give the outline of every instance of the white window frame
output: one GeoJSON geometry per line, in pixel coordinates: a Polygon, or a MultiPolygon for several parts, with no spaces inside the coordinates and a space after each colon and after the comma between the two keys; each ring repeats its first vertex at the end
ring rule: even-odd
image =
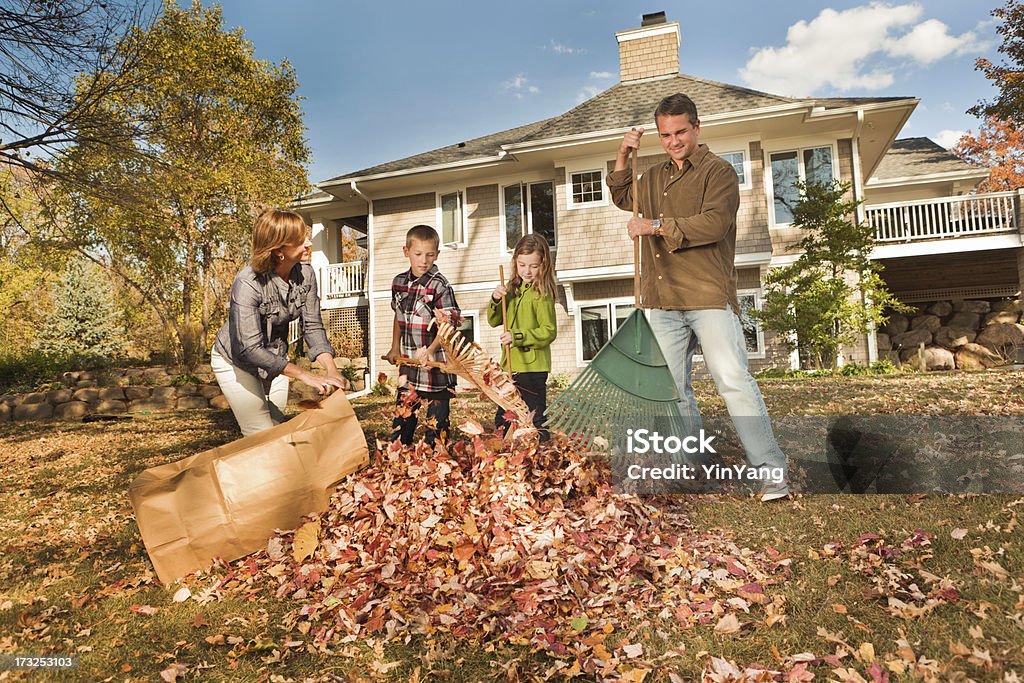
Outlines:
{"type": "Polygon", "coordinates": [[[621,297],[581,301],[577,300],[574,307],[574,338],[576,361],[577,367],[582,368],[588,366],[591,361],[583,359],[582,320],[581,309],[602,306],[608,307],[609,319],[609,340],[618,330],[614,328],[615,312],[615,306],[635,306],[635,297],[621,297]]]}
{"type": "MultiPolygon", "coordinates": [[[[753,352],[747,351],[747,359],[762,359],[766,358],[766,350],[763,323],[760,321],[755,321],[756,326],[758,350],[753,352]]],[[[761,288],[737,289],[737,298],[748,296],[754,296],[754,310],[761,310],[763,299],[761,288]]],[[[693,361],[704,361],[703,354],[698,353],[694,355],[693,361]]]]}
{"type": "Polygon", "coordinates": [[[468,226],[466,204],[466,188],[462,187],[446,191],[435,191],[436,213],[436,221],[437,231],[441,240],[439,251],[452,250],[466,247],[468,242],[467,231],[468,233],[468,226]],[[457,194],[459,198],[459,212],[461,224],[461,240],[453,242],[444,242],[443,227],[442,196],[443,197],[454,194],[457,194]]]}
{"type": "Polygon", "coordinates": [[[557,184],[554,179],[543,178],[534,180],[524,180],[499,184],[499,212],[500,216],[499,251],[502,258],[507,258],[512,252],[515,246],[505,247],[507,231],[506,233],[505,191],[509,187],[520,186],[525,188],[525,193],[523,205],[526,231],[524,235],[533,233],[533,221],[530,194],[532,185],[544,183],[551,183],[552,191],[554,230],[555,239],[549,246],[552,252],[557,251],[558,226],[557,184]]]}
{"type": "Polygon", "coordinates": [[[783,228],[790,227],[793,223],[780,223],[775,220],[774,180],[771,159],[772,155],[790,152],[796,152],[799,181],[806,181],[806,173],[803,154],[806,150],[829,147],[831,151],[832,157],[832,172],[833,180],[839,180],[839,158],[837,143],[834,140],[817,144],[804,144],[800,146],[788,146],[767,148],[763,150],[763,156],[765,187],[770,222],[769,226],[775,228],[783,228]]]}
{"type": "Polygon", "coordinates": [[[718,156],[722,157],[729,154],[739,154],[742,158],[742,164],[744,179],[739,185],[740,191],[752,189],[751,168],[748,149],[730,149],[722,152],[715,152],[718,156]]]}
{"type": "Polygon", "coordinates": [[[565,175],[565,197],[567,210],[604,207],[609,205],[609,190],[606,183],[608,160],[601,158],[592,158],[588,159],[579,159],[564,163],[565,175]],[[580,173],[593,173],[594,171],[600,174],[601,199],[587,202],[574,202],[573,189],[573,175],[580,173]]]}

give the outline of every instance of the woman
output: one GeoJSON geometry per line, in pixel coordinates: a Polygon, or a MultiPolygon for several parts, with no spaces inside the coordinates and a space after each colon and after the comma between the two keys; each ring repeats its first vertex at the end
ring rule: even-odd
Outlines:
{"type": "Polygon", "coordinates": [[[299,213],[269,208],[256,219],[252,237],[252,261],[235,278],[232,285],[228,319],[218,333],[211,355],[211,364],[218,382],[245,437],[283,422],[290,377],[327,394],[334,388],[344,388],[344,382],[335,365],[334,350],[328,341],[321,317],[317,287],[313,268],[300,262],[311,246],[307,227],[299,213]],[[300,321],[310,360],[315,359],[326,371],[326,377],[317,376],[288,361],[288,324],[297,317],[300,321]]]}

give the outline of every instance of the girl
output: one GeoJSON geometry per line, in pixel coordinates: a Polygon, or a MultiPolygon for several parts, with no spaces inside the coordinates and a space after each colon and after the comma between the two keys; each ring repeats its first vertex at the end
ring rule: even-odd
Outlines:
{"type": "MultiPolygon", "coordinates": [[[[507,296],[507,331],[501,335],[500,341],[503,346],[501,366],[508,369],[505,353],[511,351],[511,370],[514,381],[528,407],[533,411],[533,423],[540,431],[541,441],[549,440],[548,432],[542,429],[546,407],[546,381],[551,368],[550,346],[556,336],[556,321],[554,304],[555,282],[548,243],[542,235],[530,234],[521,238],[515,247],[511,261],[511,276],[507,288],[499,284],[493,291],[488,310],[488,322],[493,328],[502,324],[501,296],[507,296]]],[[[508,425],[503,409],[499,408],[494,422],[498,431],[504,431],[508,425]]]]}

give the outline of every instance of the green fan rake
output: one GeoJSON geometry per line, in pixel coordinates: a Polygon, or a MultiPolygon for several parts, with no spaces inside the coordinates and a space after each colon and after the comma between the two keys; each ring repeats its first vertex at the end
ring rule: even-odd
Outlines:
{"type": "MultiPolygon", "coordinates": [[[[646,429],[679,436],[691,434],[691,421],[680,414],[678,389],[655,335],[640,307],[639,284],[640,237],[634,240],[634,310],[605,346],[601,348],[588,366],[550,406],[546,412],[548,428],[560,431],[580,443],[587,450],[602,451],[611,459],[613,466],[620,466],[632,460],[627,448],[632,430],[646,429]]],[[[633,217],[638,215],[636,182],[637,151],[635,147],[632,151],[633,195],[633,217]]]]}

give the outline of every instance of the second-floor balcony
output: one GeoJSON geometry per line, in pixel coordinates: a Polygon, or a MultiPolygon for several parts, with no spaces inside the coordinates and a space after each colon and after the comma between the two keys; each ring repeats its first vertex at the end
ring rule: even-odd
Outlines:
{"type": "Polygon", "coordinates": [[[354,262],[330,264],[322,267],[321,272],[321,286],[323,290],[321,298],[325,300],[338,299],[364,295],[366,291],[366,261],[356,261],[354,262]]]}
{"type": "Polygon", "coordinates": [[[1016,192],[1001,192],[889,203],[865,206],[866,220],[873,227],[876,241],[882,243],[902,243],[924,240],[981,236],[999,233],[1010,233],[1018,231],[1015,213],[1016,192]]]}

